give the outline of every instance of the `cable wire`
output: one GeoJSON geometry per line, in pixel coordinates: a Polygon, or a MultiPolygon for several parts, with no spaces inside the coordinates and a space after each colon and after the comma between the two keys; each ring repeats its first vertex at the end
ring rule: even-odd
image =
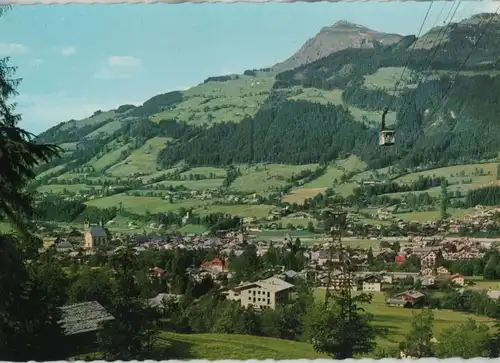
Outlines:
{"type": "MultiPolygon", "coordinates": [[[[432,63],[436,57],[440,48],[441,44],[445,38],[446,33],[448,28],[449,28],[456,13],[461,4],[462,0],[459,0],[458,4],[452,15],[451,13],[455,4],[458,0],[454,0],[454,1],[445,19],[445,25],[441,27],[435,41],[435,45],[430,48],[434,48],[433,49],[427,66],[423,72],[422,76],[418,82],[417,86],[411,91],[412,97],[416,93],[418,89],[422,84],[426,83],[430,76],[429,70],[430,70],[432,63]]],[[[401,118],[403,120],[409,108],[409,105],[404,108],[401,118]]],[[[444,5],[440,13],[441,14],[444,9],[444,5]]],[[[440,15],[438,15],[437,23],[440,15]]]]}
{"type": "Polygon", "coordinates": [[[444,106],[445,102],[445,98],[448,98],[449,92],[460,73],[463,69],[480,42],[485,33],[500,9],[500,4],[494,13],[486,24],[482,32],[479,36],[476,42],[471,50],[458,70],[446,89],[437,106],[430,115],[428,119],[432,119],[436,112],[444,106]]]}
{"type": "Polygon", "coordinates": [[[411,58],[412,52],[422,31],[426,21],[430,13],[430,11],[434,2],[434,0],[432,0],[430,4],[423,21],[421,25],[418,33],[417,38],[413,43],[410,48],[408,57],[405,63],[399,79],[396,83],[393,92],[391,102],[389,108],[391,110],[394,103],[394,101],[396,92],[400,84],[408,65],[411,58]]]}

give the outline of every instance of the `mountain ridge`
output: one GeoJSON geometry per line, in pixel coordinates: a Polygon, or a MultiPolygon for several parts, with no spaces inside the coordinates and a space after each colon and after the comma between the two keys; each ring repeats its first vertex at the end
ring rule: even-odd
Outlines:
{"type": "Polygon", "coordinates": [[[273,66],[273,70],[282,71],[290,69],[309,63],[313,62],[330,54],[348,48],[367,48],[375,46],[378,44],[389,45],[397,42],[401,40],[403,36],[396,34],[375,31],[364,26],[341,20],[330,26],[323,27],[316,35],[305,42],[302,47],[289,58],[273,66]]]}
{"type": "MultiPolygon", "coordinates": [[[[407,36],[392,44],[373,47],[346,48],[307,64],[278,73],[268,70],[246,70],[243,75],[211,77],[201,84],[187,91],[175,91],[154,96],[139,106],[124,105],[115,110],[94,113],[90,118],[49,129],[39,137],[40,141],[61,143],[69,156],[88,154],[82,166],[116,151],[118,156],[104,165],[126,165],[133,150],[140,148],[147,140],[155,137],[166,142],[162,145],[155,142],[156,170],[171,166],[189,155],[192,163],[202,165],[205,159],[211,166],[224,159],[226,163],[236,162],[276,161],[293,164],[332,158],[351,153],[356,149],[333,137],[340,146],[320,151],[320,147],[300,146],[304,155],[288,158],[278,157],[267,151],[263,153],[254,147],[282,150],[285,144],[281,141],[286,135],[274,131],[274,141],[268,145],[263,133],[259,139],[260,145],[244,146],[246,154],[220,149],[222,144],[241,145],[248,144],[248,131],[255,119],[272,126],[282,107],[296,108],[298,114],[302,113],[305,120],[314,116],[307,109],[316,109],[308,103],[331,104],[330,114],[342,115],[341,106],[348,109],[352,117],[347,118],[351,123],[362,122],[364,129],[351,128],[359,136],[357,152],[371,167],[383,167],[404,158],[407,165],[413,166],[426,162],[444,162],[438,157],[416,157],[418,143],[428,145],[422,137],[429,137],[429,150],[444,150],[455,142],[444,135],[445,131],[462,132],[463,127],[449,125],[465,125],[471,117],[471,109],[479,107],[477,102],[464,111],[458,102],[463,95],[455,94],[456,101],[450,101],[452,108],[436,114],[437,119],[427,120],[417,109],[434,109],[436,101],[426,95],[434,86],[435,100],[447,88],[446,79],[461,65],[456,59],[464,59],[472,43],[461,39],[480,31],[480,22],[473,19],[451,27],[449,39],[432,65],[432,77],[423,86],[410,78],[403,80],[407,88],[396,98],[399,104],[413,106],[412,117],[422,119],[424,123],[416,129],[404,119],[400,121],[398,134],[411,133],[412,137],[393,149],[382,152],[376,147],[375,132],[380,119],[380,110],[390,102],[389,90],[394,87],[415,37],[407,36]],[[127,137],[134,141],[134,146],[125,147],[127,137]],[[457,120],[447,120],[449,114],[459,115],[457,120]],[[194,147],[193,137],[201,147],[201,151],[194,147]],[[433,124],[432,133],[424,130],[433,124]],[[206,152],[210,148],[215,154],[211,156],[206,152]],[[276,110],[266,114],[266,109],[276,110]]],[[[482,74],[495,71],[496,63],[492,65],[488,61],[496,59],[490,45],[496,45],[500,27],[496,26],[476,52],[468,66],[473,75],[456,80],[470,91],[470,84],[485,84],[478,81],[482,74]]],[[[418,49],[415,58],[408,66],[417,74],[430,59],[429,49],[418,49]]],[[[323,33],[327,31],[367,31],[365,27],[343,21],[322,29],[323,33]]],[[[388,122],[394,122],[400,110],[396,106],[388,115],[388,122]]],[[[298,146],[313,139],[307,137],[294,139],[298,146]]],[[[297,132],[308,132],[301,125],[296,123],[297,132]]],[[[255,124],[256,130],[266,130],[268,126],[255,124]]],[[[486,87],[494,90],[496,79],[486,87]]],[[[456,158],[456,150],[445,158],[456,158]]],[[[329,119],[335,129],[335,117],[329,119]]],[[[348,131],[344,130],[343,135],[349,139],[348,131]]]]}

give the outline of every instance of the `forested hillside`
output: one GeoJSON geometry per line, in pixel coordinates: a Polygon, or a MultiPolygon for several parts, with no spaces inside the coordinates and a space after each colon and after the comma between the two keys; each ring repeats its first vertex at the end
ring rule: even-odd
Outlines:
{"type": "Polygon", "coordinates": [[[112,111],[96,113],[88,120],[67,122],[40,135],[39,140],[61,144],[67,150],[66,157],[43,167],[41,171],[65,164],[64,170],[89,164],[91,160],[115,152],[117,156],[102,171],[124,161],[150,139],[161,137],[162,142],[155,144],[156,168],[169,168],[182,160],[193,166],[211,166],[263,162],[298,164],[326,162],[352,155],[358,156],[372,169],[400,163],[404,167],[444,165],[496,157],[500,140],[500,125],[495,118],[499,112],[500,84],[498,57],[500,53],[500,23],[497,18],[486,28],[487,15],[478,15],[466,21],[443,28],[432,29],[431,34],[442,34],[441,42],[435,41],[434,46],[412,46],[416,38],[411,36],[403,38],[400,42],[386,46],[376,42],[372,48],[349,48],[335,52],[326,57],[291,70],[276,74],[269,70],[247,71],[240,76],[211,77],[191,91],[166,93],[154,97],[138,107],[126,105],[112,111]],[[393,148],[379,148],[377,142],[377,130],[380,120],[380,110],[389,105],[392,122],[396,122],[397,142],[393,148]],[[254,94],[251,87],[264,87],[254,94]],[[236,97],[235,89],[246,96],[236,97]],[[189,114],[189,104],[196,110],[189,114]],[[396,88],[398,77],[403,81],[396,88]]]}

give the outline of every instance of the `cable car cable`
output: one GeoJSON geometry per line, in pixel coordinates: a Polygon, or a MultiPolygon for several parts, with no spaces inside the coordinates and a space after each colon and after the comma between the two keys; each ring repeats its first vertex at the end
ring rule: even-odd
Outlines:
{"type": "Polygon", "coordinates": [[[444,106],[445,102],[445,98],[448,98],[449,92],[460,73],[463,69],[480,42],[486,31],[490,25],[500,9],[500,4],[494,14],[490,18],[486,24],[482,32],[479,36],[476,42],[471,50],[458,70],[449,85],[446,89],[438,104],[438,107],[435,108],[431,114],[428,119],[432,119],[436,112],[444,106]]]}
{"type": "Polygon", "coordinates": [[[429,15],[432,7],[434,3],[434,0],[432,0],[428,8],[425,16],[423,20],[416,38],[414,42],[411,44],[408,56],[406,60],[402,71],[399,80],[395,84],[394,90],[391,98],[390,105],[385,107],[382,116],[382,122],[381,129],[379,133],[379,146],[391,146],[395,144],[395,131],[386,129],[385,120],[387,114],[389,110],[393,108],[396,93],[403,78],[405,72],[411,59],[412,53],[418,40],[429,15]]]}
{"type": "Polygon", "coordinates": [[[416,39],[412,44],[410,47],[408,58],[407,58],[402,71],[399,79],[395,84],[391,100],[389,107],[391,110],[394,103],[395,96],[399,86],[403,78],[405,71],[406,70],[408,65],[411,58],[412,52],[422,31],[426,21],[430,13],[430,11],[434,2],[434,0],[430,2],[430,4],[423,21],[421,25],[416,39]]]}
{"type": "MultiPolygon", "coordinates": [[[[441,44],[445,38],[447,30],[450,26],[453,19],[457,11],[461,4],[462,0],[459,0],[458,4],[452,15],[451,13],[455,4],[458,0],[454,0],[454,1],[445,19],[445,25],[441,27],[434,43],[438,43],[430,48],[434,48],[431,54],[430,59],[427,66],[423,72],[422,76],[419,81],[416,87],[411,91],[411,95],[413,96],[421,85],[426,83],[430,76],[430,73],[429,73],[432,63],[436,57],[440,48],[441,44]]],[[[409,104],[403,111],[402,115],[400,119],[404,119],[405,116],[409,108],[409,104]]],[[[441,12],[441,14],[444,9],[444,5],[441,12]]],[[[437,23],[439,16],[436,22],[437,23]]]]}

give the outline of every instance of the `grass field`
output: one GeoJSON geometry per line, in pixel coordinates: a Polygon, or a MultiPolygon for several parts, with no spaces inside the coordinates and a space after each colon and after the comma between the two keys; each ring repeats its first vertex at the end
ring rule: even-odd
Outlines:
{"type": "Polygon", "coordinates": [[[357,184],[352,182],[334,185],[333,184],[336,178],[338,183],[341,176],[348,172],[361,172],[366,168],[366,164],[362,160],[355,156],[351,156],[346,159],[338,160],[335,164],[328,167],[326,173],[320,177],[300,187],[292,189],[290,193],[283,197],[283,201],[291,203],[303,204],[305,199],[313,197],[318,194],[323,192],[328,188],[333,187],[336,193],[346,197],[352,194],[354,188],[358,186],[357,184]]]}
{"type": "Polygon", "coordinates": [[[459,183],[463,180],[473,179],[473,183],[482,183],[486,184],[496,180],[496,170],[498,163],[483,163],[481,164],[468,164],[452,166],[407,174],[395,180],[397,183],[407,183],[415,181],[420,176],[429,177],[433,176],[438,177],[444,177],[448,179],[449,184],[459,183]],[[477,174],[477,169],[482,169],[484,174],[483,176],[477,174]]]}
{"type": "Polygon", "coordinates": [[[113,150],[101,156],[90,161],[87,165],[91,166],[97,171],[103,171],[108,168],[116,164],[120,159],[123,151],[129,153],[130,145],[121,145],[113,150]]]}
{"type": "Polygon", "coordinates": [[[487,289],[496,290],[500,290],[500,281],[498,280],[494,280],[492,281],[488,280],[484,280],[482,276],[475,276],[471,277],[465,277],[466,282],[470,281],[474,282],[474,285],[470,286],[471,289],[478,290],[489,290],[487,289]]]}
{"type": "Polygon", "coordinates": [[[197,207],[201,205],[202,201],[193,200],[181,201],[173,203],[169,203],[169,201],[156,197],[150,197],[140,196],[142,197],[129,196],[121,194],[93,200],[86,202],[87,205],[102,208],[117,207],[121,202],[124,209],[130,212],[140,214],[145,214],[147,211],[151,213],[164,213],[170,211],[178,210],[181,208],[186,208],[197,207]]]}
{"type": "MultiPolygon", "coordinates": [[[[314,352],[312,345],[305,343],[279,339],[246,335],[226,334],[216,334],[212,333],[204,334],[179,334],[168,332],[162,332],[157,343],[157,349],[160,353],[157,359],[175,359],[188,360],[192,359],[215,360],[226,360],[230,359],[239,360],[261,360],[272,359],[276,360],[293,359],[312,359],[329,358],[325,355],[314,352]]],[[[79,359],[85,358],[90,359],[100,359],[100,353],[90,354],[75,357],[79,359]]]]}
{"type": "Polygon", "coordinates": [[[280,360],[285,359],[308,359],[327,358],[327,356],[315,352],[312,345],[304,343],[272,338],[243,335],[223,334],[193,334],[189,335],[185,334],[163,333],[162,336],[176,352],[175,356],[181,359],[205,359],[212,360],[233,359],[242,360],[255,359],[259,360],[270,359],[280,360]]]}
{"type": "Polygon", "coordinates": [[[305,187],[296,188],[292,189],[289,194],[285,195],[282,199],[284,202],[300,204],[303,204],[306,199],[311,198],[315,196],[320,193],[324,192],[328,188],[309,188],[305,187]]]}
{"type": "Polygon", "coordinates": [[[44,172],[37,175],[37,180],[46,176],[51,176],[56,175],[65,167],[64,163],[63,165],[60,165],[47,170],[44,172]]]}
{"type": "Polygon", "coordinates": [[[124,160],[114,165],[106,171],[112,175],[121,177],[130,175],[134,173],[141,173],[150,174],[157,171],[156,158],[159,152],[163,149],[170,138],[162,137],[155,137],[150,139],[141,147],[131,152],[129,156],[124,160]]]}
{"type": "MultiPolygon", "coordinates": [[[[440,210],[435,210],[433,211],[416,212],[408,213],[398,213],[392,215],[397,219],[402,219],[406,221],[411,221],[424,222],[436,220],[440,218],[440,210]]],[[[452,217],[460,219],[466,214],[468,213],[468,210],[462,209],[457,209],[449,208],[447,211],[452,217]]]]}
{"type": "Polygon", "coordinates": [[[66,123],[59,128],[62,130],[66,130],[70,129],[74,127],[81,127],[95,125],[105,121],[115,116],[117,112],[113,111],[109,111],[105,112],[101,112],[100,114],[83,119],[75,121],[70,121],[66,123]]]}
{"type": "Polygon", "coordinates": [[[369,89],[384,89],[392,94],[394,86],[399,80],[402,75],[401,84],[408,88],[416,87],[411,82],[409,77],[411,72],[406,71],[403,75],[404,67],[385,67],[379,69],[373,74],[364,76],[365,80],[364,86],[369,89]]]}
{"type": "Polygon", "coordinates": [[[362,161],[358,156],[352,155],[345,159],[337,160],[334,164],[339,168],[348,172],[361,172],[365,170],[366,168],[366,163],[362,161]]]}
{"type": "Polygon", "coordinates": [[[264,217],[268,215],[270,210],[274,208],[273,206],[265,205],[249,205],[243,204],[241,205],[207,205],[199,208],[195,210],[195,213],[202,215],[213,213],[227,213],[235,216],[244,217],[256,217],[254,218],[264,217]]]}
{"type": "Polygon", "coordinates": [[[102,188],[98,185],[95,185],[91,186],[84,184],[52,184],[48,185],[44,185],[40,186],[37,190],[42,193],[44,192],[57,193],[61,193],[65,190],[72,193],[77,193],[87,191],[92,189],[93,188],[97,189],[102,188]]]}
{"type": "MultiPolygon", "coordinates": [[[[364,306],[365,310],[375,316],[375,324],[384,327],[388,329],[388,336],[385,338],[379,338],[378,345],[383,348],[396,347],[400,341],[404,339],[404,335],[408,332],[411,326],[412,314],[420,312],[417,310],[386,306],[383,293],[374,293],[372,303],[368,305],[364,306]]],[[[456,324],[465,322],[468,318],[472,318],[478,322],[483,323],[492,323],[493,321],[486,317],[446,310],[434,310],[434,331],[435,337],[439,339],[439,335],[444,329],[456,324]]],[[[315,291],[316,298],[320,301],[324,299],[325,290],[318,287],[315,291]]]]}
{"type": "Polygon", "coordinates": [[[304,165],[297,166],[295,165],[269,164],[263,165],[253,166],[243,171],[243,175],[237,178],[231,185],[231,189],[236,191],[253,192],[264,194],[270,192],[275,188],[286,183],[286,179],[299,172],[306,169],[314,170],[317,166],[316,164],[304,165]]]}
{"type": "Polygon", "coordinates": [[[167,187],[172,186],[174,187],[182,185],[188,189],[194,190],[213,189],[220,187],[225,179],[204,179],[202,180],[188,180],[170,181],[170,180],[158,182],[151,185],[157,187],[155,186],[167,187]]]}
{"type": "Polygon", "coordinates": [[[151,117],[155,121],[159,121],[163,119],[178,119],[193,124],[201,124],[232,121],[233,122],[239,122],[246,116],[250,116],[255,114],[259,108],[265,101],[274,83],[274,78],[268,74],[262,74],[257,77],[245,76],[241,75],[238,79],[222,82],[210,82],[193,87],[183,92],[184,100],[173,109],[162,112],[151,117]]]}
{"type": "MultiPolygon", "coordinates": [[[[336,89],[329,91],[313,88],[304,88],[300,94],[289,97],[292,100],[303,100],[311,102],[326,104],[344,105],[345,104],[342,99],[342,95],[343,91],[340,89],[336,89]]],[[[358,122],[371,121],[379,122],[381,117],[381,113],[363,110],[354,106],[347,106],[353,116],[358,122]]],[[[396,116],[396,112],[389,112],[387,116],[388,125],[394,123],[396,116]]]]}
{"type": "Polygon", "coordinates": [[[183,176],[189,177],[190,174],[197,175],[203,175],[208,178],[212,178],[223,179],[226,177],[226,170],[222,168],[208,167],[196,167],[180,174],[183,176]]]}

